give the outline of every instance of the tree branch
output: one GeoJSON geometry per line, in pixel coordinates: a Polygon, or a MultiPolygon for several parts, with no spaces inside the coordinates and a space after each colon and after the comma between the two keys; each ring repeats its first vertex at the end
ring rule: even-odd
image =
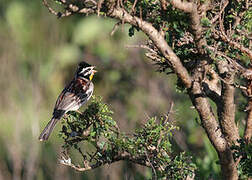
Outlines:
{"type": "Polygon", "coordinates": [[[252,100],[250,97],[249,102],[249,108],[246,120],[246,125],[244,135],[244,137],[247,141],[248,143],[252,136],[252,100]]]}
{"type": "MultiPolygon", "coordinates": [[[[164,56],[169,63],[170,63],[172,68],[174,71],[182,81],[186,87],[186,88],[190,88],[191,86],[192,80],[187,70],[182,64],[180,60],[167,43],[164,38],[162,34],[155,29],[151,24],[145,21],[141,18],[139,18],[130,14],[124,9],[120,7],[115,5],[115,1],[111,0],[106,3],[104,1],[103,3],[107,7],[108,11],[106,12],[106,16],[113,18],[119,19],[121,22],[130,24],[135,26],[142,30],[153,42],[155,45],[164,56]]],[[[94,13],[94,9],[92,8],[96,8],[98,7],[93,7],[91,8],[76,9],[70,8],[76,13],[94,13]]],[[[54,11],[48,4],[46,0],[43,0],[43,1],[45,5],[52,14],[59,16],[57,12],[54,11]]],[[[61,15],[60,17],[72,15],[67,12],[66,13],[61,15]]],[[[62,2],[62,3],[66,5],[66,3],[62,2]]],[[[68,7],[70,6],[69,4],[68,7]]]]}
{"type": "Polygon", "coordinates": [[[248,143],[252,136],[252,79],[251,81],[252,76],[250,76],[252,75],[248,76],[248,82],[246,93],[248,100],[247,112],[246,125],[244,133],[244,137],[247,141],[248,143]]]}
{"type": "Polygon", "coordinates": [[[220,81],[220,77],[218,75],[213,69],[213,68],[209,66],[209,70],[206,72],[204,72],[208,75],[206,75],[205,76],[201,84],[202,84],[203,89],[206,94],[210,99],[214,101],[217,106],[221,103],[221,89],[219,81],[220,81]],[[210,76],[209,80],[206,76],[209,75],[210,76]]]}
{"type": "Polygon", "coordinates": [[[234,84],[234,72],[232,72],[229,68],[225,68],[229,66],[227,65],[223,64],[227,62],[223,61],[219,61],[218,65],[218,69],[219,69],[221,75],[225,76],[226,77],[222,77],[226,80],[221,82],[222,85],[221,104],[218,108],[218,113],[219,119],[223,133],[230,146],[234,143],[237,143],[237,140],[240,138],[239,135],[238,129],[235,123],[235,108],[234,99],[235,87],[231,84],[234,84]]]}
{"type": "Polygon", "coordinates": [[[149,161],[145,161],[146,158],[144,157],[135,157],[131,156],[128,152],[118,152],[111,160],[103,161],[104,162],[98,161],[94,164],[90,165],[89,162],[85,161],[87,162],[84,161],[84,167],[80,167],[79,165],[76,165],[72,163],[70,157],[66,158],[65,157],[64,158],[65,154],[61,156],[59,160],[60,164],[68,166],[78,171],[82,172],[90,170],[95,169],[102,166],[103,165],[108,163],[109,164],[114,163],[118,161],[124,160],[136,163],[137,164],[148,167],[153,167],[149,161]]]}
{"type": "Polygon", "coordinates": [[[164,56],[171,65],[174,71],[183,82],[186,87],[186,88],[190,88],[192,82],[191,78],[186,69],[182,64],[180,60],[167,43],[162,35],[149,23],[135,16],[130,15],[128,12],[121,8],[114,8],[112,12],[108,16],[112,18],[116,18],[120,20],[140,28],[153,42],[159,50],[164,56]]]}
{"type": "Polygon", "coordinates": [[[170,3],[176,8],[181,10],[186,13],[189,13],[191,18],[191,26],[192,32],[194,36],[194,38],[196,42],[197,47],[200,53],[203,54],[205,53],[204,47],[207,45],[205,38],[202,35],[202,27],[200,23],[200,16],[197,9],[197,5],[196,4],[192,2],[188,2],[179,0],[171,0],[170,3]]]}
{"type": "Polygon", "coordinates": [[[203,127],[207,134],[210,141],[213,145],[215,148],[217,152],[219,157],[224,179],[238,179],[237,174],[237,170],[235,166],[234,160],[232,156],[232,153],[226,140],[225,139],[220,127],[216,119],[212,109],[208,101],[206,96],[202,90],[201,85],[201,79],[203,79],[203,69],[201,69],[207,65],[202,60],[201,63],[201,67],[196,68],[192,78],[196,80],[193,82],[191,90],[189,92],[190,97],[199,114],[201,121],[203,127]]]}
{"type": "MultiPolygon", "coordinates": [[[[203,128],[204,128],[211,142],[217,151],[220,161],[224,179],[238,179],[237,172],[229,145],[239,137],[238,131],[234,119],[235,108],[234,103],[234,97],[233,76],[231,79],[232,82],[226,83],[229,79],[227,79],[216,78],[215,81],[204,81],[210,90],[208,93],[203,86],[204,80],[204,72],[202,70],[204,66],[211,65],[206,63],[199,67],[195,68],[192,76],[187,72],[190,71],[183,66],[182,62],[169,45],[164,37],[163,33],[159,32],[152,24],[143,19],[141,5],[139,8],[138,5],[137,0],[134,1],[133,8],[138,7],[140,12],[140,14],[138,18],[133,11],[129,13],[123,7],[122,1],[110,0],[106,1],[100,0],[100,4],[97,11],[97,7],[91,8],[76,9],[74,6],[70,7],[67,4],[67,10],[70,9],[70,13],[90,13],[98,12],[100,15],[100,10],[103,11],[104,16],[120,20],[122,24],[126,23],[130,24],[143,31],[149,38],[157,49],[156,52],[160,52],[161,56],[165,58],[168,63],[180,79],[187,89],[190,97],[200,116],[203,128]],[[207,96],[214,98],[216,102],[221,101],[222,108],[220,111],[219,116],[221,124],[221,129],[213,112],[212,108],[207,98],[207,96]],[[219,90],[217,86],[219,79],[222,79],[222,99],[220,96],[219,90]],[[224,139],[224,134],[228,138],[224,139]]],[[[206,53],[205,48],[207,44],[205,39],[203,36],[203,29],[201,25],[201,17],[196,3],[178,0],[171,0],[170,3],[176,8],[190,14],[191,21],[190,25],[191,29],[187,32],[191,30],[198,50],[202,55],[206,53]]],[[[238,49],[252,57],[252,54],[250,50],[234,41],[227,36],[222,20],[222,15],[227,5],[228,1],[222,1],[225,3],[221,10],[220,14],[212,19],[219,19],[219,27],[221,32],[217,34],[215,29],[212,31],[218,36],[218,40],[221,39],[231,46],[238,49]]],[[[252,125],[248,124],[245,132],[246,136],[252,136],[250,135],[252,125]]],[[[164,1],[160,0],[163,11],[166,7],[164,1]]],[[[50,12],[58,16],[60,15],[47,6],[50,12]]],[[[221,52],[222,56],[226,56],[226,53],[221,52]]],[[[69,11],[66,11],[66,16],[69,11]]],[[[153,57],[154,60],[157,57],[153,57]]],[[[252,121],[246,121],[249,123],[252,121]]]]}
{"type": "Polygon", "coordinates": [[[191,99],[199,114],[201,119],[202,125],[208,136],[208,137],[215,148],[218,154],[220,161],[222,172],[224,179],[238,179],[237,174],[237,170],[233,159],[231,150],[230,149],[226,140],[225,140],[218,123],[217,122],[212,109],[206,97],[203,96],[203,92],[200,89],[200,85],[196,81],[193,85],[192,93],[191,91],[190,95],[191,99]]]}

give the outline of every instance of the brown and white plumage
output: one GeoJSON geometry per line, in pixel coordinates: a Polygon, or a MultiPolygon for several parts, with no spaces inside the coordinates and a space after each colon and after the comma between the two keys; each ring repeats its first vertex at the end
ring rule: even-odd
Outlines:
{"type": "Polygon", "coordinates": [[[94,67],[82,61],[79,65],[74,78],[64,89],[59,96],[57,100],[55,105],[52,119],[49,122],[45,128],[40,135],[39,138],[40,142],[48,139],[56,124],[62,117],[63,115],[69,111],[75,111],[77,110],[84,104],[89,100],[92,95],[94,87],[93,83],[91,81],[95,72],[94,67]]]}

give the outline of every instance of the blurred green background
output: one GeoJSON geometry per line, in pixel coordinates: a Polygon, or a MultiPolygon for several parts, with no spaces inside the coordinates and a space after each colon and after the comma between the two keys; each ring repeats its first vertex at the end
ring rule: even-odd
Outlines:
{"type": "Polygon", "coordinates": [[[195,110],[191,109],[191,104],[187,96],[176,91],[176,79],[174,75],[167,76],[156,71],[157,67],[149,60],[144,57],[144,51],[136,48],[126,48],[126,45],[145,43],[146,37],[138,31],[134,37],[128,37],[129,26],[122,25],[114,35],[110,36],[113,26],[116,22],[109,19],[94,17],[75,16],[59,19],[49,13],[46,8],[42,5],[42,1],[18,0],[0,0],[0,123],[0,179],[115,179],[140,179],[151,177],[148,169],[125,162],[120,162],[91,171],[83,173],[79,173],[67,167],[60,165],[57,160],[62,141],[57,137],[60,129],[59,123],[48,142],[40,143],[37,138],[42,129],[50,119],[56,99],[66,83],[70,81],[73,76],[78,62],[84,60],[96,66],[99,71],[94,78],[95,90],[94,94],[102,96],[104,101],[115,111],[114,117],[122,131],[129,133],[134,131],[134,128],[145,122],[149,116],[159,116],[167,112],[171,101],[175,101],[173,120],[181,127],[179,132],[174,132],[174,145],[177,151],[185,151],[190,152],[199,168],[197,176],[201,178],[205,178],[210,176],[218,179],[219,167],[216,163],[217,156],[198,122],[195,110]]]}

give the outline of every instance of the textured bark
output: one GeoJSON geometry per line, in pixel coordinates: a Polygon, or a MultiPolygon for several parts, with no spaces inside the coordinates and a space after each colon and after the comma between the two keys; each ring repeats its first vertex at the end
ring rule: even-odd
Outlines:
{"type": "Polygon", "coordinates": [[[251,140],[252,132],[252,100],[250,97],[249,102],[249,104],[247,118],[245,131],[244,136],[244,137],[249,143],[250,138],[251,140]]]}
{"type": "Polygon", "coordinates": [[[223,179],[226,180],[238,180],[238,173],[235,162],[234,162],[233,158],[232,153],[228,146],[226,146],[225,151],[218,151],[218,155],[220,160],[222,175],[223,179]]]}
{"type": "Polygon", "coordinates": [[[246,77],[250,80],[247,83],[247,88],[245,94],[247,94],[248,100],[247,112],[246,125],[244,133],[244,137],[247,141],[248,143],[252,136],[252,80],[251,82],[252,77],[251,72],[251,67],[250,69],[246,71],[248,72],[245,74],[249,75],[246,77]]]}
{"type": "Polygon", "coordinates": [[[221,103],[218,104],[218,115],[222,131],[230,147],[233,143],[237,144],[237,140],[240,138],[239,135],[238,129],[235,123],[235,104],[234,102],[235,88],[232,84],[234,83],[234,75],[235,73],[229,68],[228,64],[224,61],[220,61],[218,64],[218,68],[219,72],[223,77],[222,83],[221,98],[221,103]]]}
{"type": "Polygon", "coordinates": [[[207,134],[210,141],[212,143],[216,150],[218,154],[220,161],[222,172],[223,179],[233,180],[237,180],[238,179],[238,175],[234,160],[232,156],[232,153],[229,147],[228,141],[226,140],[224,136],[221,128],[213,112],[212,108],[202,87],[202,79],[204,79],[204,75],[207,68],[208,68],[207,61],[203,60],[201,60],[198,66],[198,67],[193,70],[193,75],[192,77],[194,80],[192,87],[189,92],[190,97],[200,117],[202,126],[207,134]]]}
{"type": "Polygon", "coordinates": [[[239,135],[238,129],[235,123],[235,109],[234,98],[235,88],[232,86],[223,82],[222,83],[222,102],[221,106],[218,107],[219,114],[219,118],[222,130],[225,137],[229,144],[230,145],[234,144],[232,143],[237,143],[237,140],[240,138],[239,135]]]}
{"type": "Polygon", "coordinates": [[[234,160],[233,161],[232,153],[229,147],[227,142],[224,137],[221,131],[221,129],[215,117],[211,107],[207,99],[203,94],[201,90],[200,85],[198,82],[194,82],[193,85],[192,89],[190,92],[190,97],[200,116],[202,125],[208,136],[208,137],[215,148],[218,154],[220,161],[222,172],[223,179],[228,180],[236,180],[238,179],[238,175],[234,160]]]}
{"type": "Polygon", "coordinates": [[[207,97],[205,97],[203,92],[201,90],[199,82],[194,82],[193,85],[192,89],[190,93],[190,97],[192,101],[200,116],[202,125],[208,136],[212,144],[213,144],[217,151],[221,151],[224,152],[226,148],[227,144],[227,143],[221,131],[221,129],[217,121],[210,105],[207,99],[207,97]]]}

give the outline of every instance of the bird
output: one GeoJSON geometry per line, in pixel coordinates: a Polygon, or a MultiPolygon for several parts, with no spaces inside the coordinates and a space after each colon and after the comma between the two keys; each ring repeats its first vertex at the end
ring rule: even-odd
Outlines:
{"type": "Polygon", "coordinates": [[[69,111],[76,111],[89,100],[93,93],[94,87],[92,80],[94,75],[97,71],[95,70],[95,66],[93,66],[83,61],[79,63],[74,77],[70,83],[65,87],[58,97],[56,102],[54,108],[53,114],[51,119],[46,126],[42,132],[39,137],[39,141],[43,141],[48,140],[49,137],[58,121],[69,111]]]}

